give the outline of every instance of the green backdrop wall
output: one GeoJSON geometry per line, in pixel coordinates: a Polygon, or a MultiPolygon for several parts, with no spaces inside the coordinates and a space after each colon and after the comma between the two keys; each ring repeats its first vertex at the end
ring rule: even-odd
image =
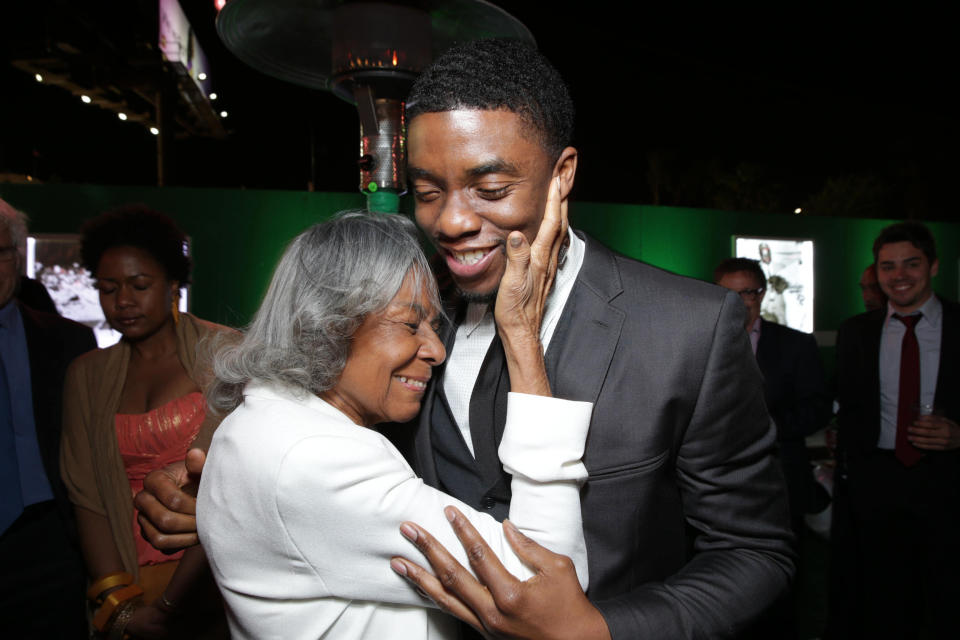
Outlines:
{"type": "MultiPolygon", "coordinates": [[[[170,214],[191,237],[195,265],[192,308],[199,316],[234,326],[245,324],[258,304],[275,263],[288,241],[301,230],[341,209],[363,207],[361,194],[275,191],[61,185],[0,185],[0,197],[29,214],[33,232],[75,232],[83,220],[113,206],[131,202],[143,203],[170,214]]],[[[843,319],[863,310],[857,283],[862,270],[871,260],[872,239],[889,220],[770,215],[652,206],[575,202],[571,208],[571,223],[620,252],[674,272],[708,280],[716,263],[731,254],[733,235],[813,239],[815,243],[815,324],[818,334],[835,330],[843,319]]],[[[957,300],[960,263],[960,223],[930,223],[940,254],[940,274],[934,281],[936,291],[949,298],[957,300]]],[[[819,335],[829,352],[829,333],[819,335]]],[[[404,200],[403,209],[410,210],[411,202],[404,200]]]]}

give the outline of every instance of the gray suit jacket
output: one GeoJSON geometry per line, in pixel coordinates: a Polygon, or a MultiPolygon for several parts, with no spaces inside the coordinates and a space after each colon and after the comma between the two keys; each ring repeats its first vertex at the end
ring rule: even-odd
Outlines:
{"type": "MultiPolygon", "coordinates": [[[[762,381],[743,326],[743,306],[735,295],[708,284],[671,274],[612,252],[588,237],[584,262],[547,353],[547,368],[555,396],[595,403],[584,461],[591,474],[581,496],[590,572],[589,596],[602,612],[614,638],[716,638],[736,635],[787,587],[793,570],[793,556],[782,475],[772,454],[775,437],[764,405],[762,381]]],[[[428,483],[441,487],[433,459],[428,418],[434,394],[427,395],[414,443],[418,471],[428,483]]]]}

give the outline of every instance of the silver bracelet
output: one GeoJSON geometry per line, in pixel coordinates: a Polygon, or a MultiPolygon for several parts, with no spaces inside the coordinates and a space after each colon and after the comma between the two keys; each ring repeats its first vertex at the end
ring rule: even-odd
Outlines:
{"type": "Polygon", "coordinates": [[[108,640],[123,640],[125,636],[125,630],[133,616],[135,611],[138,607],[138,600],[132,600],[123,603],[121,610],[116,614],[110,627],[107,636],[108,640]]]}

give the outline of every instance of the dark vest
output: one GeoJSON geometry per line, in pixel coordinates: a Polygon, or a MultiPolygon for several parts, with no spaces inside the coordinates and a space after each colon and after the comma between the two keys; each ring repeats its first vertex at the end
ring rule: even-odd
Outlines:
{"type": "Polygon", "coordinates": [[[471,395],[470,406],[471,436],[475,457],[470,452],[452,414],[439,380],[430,418],[431,438],[436,469],[444,491],[459,498],[475,509],[488,512],[501,522],[508,515],[510,496],[510,476],[502,470],[496,451],[504,430],[509,383],[500,340],[495,337],[485,358],[471,395]]]}

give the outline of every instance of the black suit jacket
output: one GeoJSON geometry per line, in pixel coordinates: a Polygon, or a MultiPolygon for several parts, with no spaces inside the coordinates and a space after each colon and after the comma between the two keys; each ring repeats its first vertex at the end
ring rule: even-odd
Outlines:
{"type": "Polygon", "coordinates": [[[34,310],[22,303],[19,308],[23,321],[31,371],[31,383],[35,424],[42,461],[58,507],[66,522],[73,522],[72,508],[61,480],[59,462],[60,439],[62,424],[62,399],[64,379],[67,367],[74,358],[97,347],[94,335],[90,328],[57,315],[34,310]]]}
{"type": "MultiPolygon", "coordinates": [[[[736,295],[711,285],[674,275],[613,253],[588,237],[585,259],[545,357],[552,390],[559,397],[595,403],[584,461],[591,474],[581,496],[590,572],[589,595],[601,610],[614,638],[714,638],[734,635],[787,587],[794,566],[782,475],[772,453],[775,439],[764,404],[760,375],[743,328],[744,308],[736,295]],[[692,543],[686,535],[690,530],[697,534],[692,543]]],[[[421,413],[415,448],[417,468],[428,484],[443,486],[434,465],[428,420],[439,383],[437,375],[421,413]]]]}
{"type": "Polygon", "coordinates": [[[831,398],[828,392],[815,338],[811,335],[761,319],[761,330],[757,353],[757,360],[764,379],[764,392],[768,411],[776,424],[779,452],[790,492],[791,511],[795,517],[800,516],[813,506],[814,482],[804,439],[824,427],[831,414],[831,398]]]}
{"type": "Polygon", "coordinates": [[[801,442],[807,437],[825,426],[831,411],[831,400],[828,392],[815,338],[811,335],[761,319],[761,330],[757,353],[757,361],[764,379],[764,391],[768,409],[777,426],[778,442],[801,442]]]}

